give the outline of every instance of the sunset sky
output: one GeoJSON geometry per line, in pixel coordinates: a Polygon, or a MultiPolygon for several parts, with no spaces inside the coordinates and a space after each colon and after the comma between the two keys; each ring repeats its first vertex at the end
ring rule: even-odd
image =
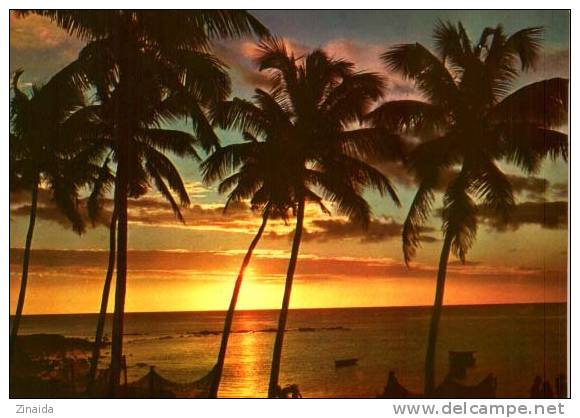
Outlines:
{"type": "MultiPolygon", "coordinates": [[[[193,206],[184,210],[185,226],[176,221],[169,207],[154,189],[144,198],[129,203],[129,269],[127,311],[211,310],[226,309],[240,262],[261,221],[259,214],[253,214],[244,203],[222,214],[224,199],[213,186],[201,185],[196,162],[174,158],[187,184],[193,206]]],[[[363,231],[342,217],[324,215],[315,206],[307,208],[306,229],[291,302],[291,308],[320,307],[423,305],[432,304],[436,271],[442,235],[436,209],[428,224],[425,241],[410,269],[402,262],[401,226],[416,188],[412,179],[400,166],[381,166],[396,185],[403,207],[397,208],[376,194],[367,194],[375,215],[368,231],[363,231]]],[[[546,161],[540,171],[531,177],[504,163],[501,168],[510,175],[518,203],[511,225],[501,226],[482,216],[477,240],[464,266],[454,259],[450,263],[445,300],[449,304],[562,301],[566,299],[568,166],[562,161],[546,161]]],[[[394,44],[416,42],[431,47],[431,30],[438,19],[463,22],[474,40],[484,27],[502,24],[508,34],[528,26],[545,26],[544,49],[537,68],[517,80],[516,87],[545,78],[569,77],[569,16],[567,11],[495,11],[255,11],[255,16],[299,54],[320,46],[332,55],[354,61],[359,69],[382,72],[389,80],[385,99],[420,98],[412,85],[385,71],[377,57],[394,44]]],[[[97,312],[107,260],[108,220],[78,237],[51,204],[48,194],[42,190],[35,236],[25,314],[97,312]]],[[[10,70],[24,69],[23,84],[41,83],[76,57],[83,44],[43,18],[33,16],[23,19],[10,17],[10,70]]],[[[238,305],[241,309],[280,308],[294,220],[287,224],[271,222],[250,266],[238,305]]],[[[235,96],[250,98],[255,87],[266,87],[266,78],[253,67],[254,41],[250,39],[217,42],[213,51],[229,65],[235,96]]],[[[10,300],[13,313],[18,292],[23,245],[28,223],[29,193],[11,195],[10,247],[10,300]]],[[[218,131],[224,144],[241,140],[239,133],[218,131]]],[[[175,127],[188,131],[186,123],[175,127]]]]}

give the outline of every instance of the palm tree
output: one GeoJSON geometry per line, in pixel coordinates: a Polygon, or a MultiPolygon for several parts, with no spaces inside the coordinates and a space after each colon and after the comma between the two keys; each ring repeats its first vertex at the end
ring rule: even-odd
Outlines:
{"type": "MultiPolygon", "coordinates": [[[[251,260],[254,251],[263,234],[269,219],[276,218],[287,220],[294,205],[294,194],[292,184],[287,181],[293,177],[284,163],[286,148],[281,136],[287,126],[285,119],[280,126],[274,126],[278,121],[271,112],[273,109],[268,107],[267,100],[271,100],[266,93],[256,89],[255,104],[245,102],[249,109],[264,120],[270,120],[269,129],[258,138],[248,131],[243,132],[244,143],[238,143],[219,148],[202,164],[201,169],[204,182],[209,184],[221,179],[218,191],[222,193],[230,192],[224,208],[224,213],[232,203],[250,200],[252,210],[262,212],[262,222],[243,259],[234,287],[229,307],[226,316],[218,358],[213,372],[214,378],[209,394],[209,398],[217,398],[235,310],[245,271],[251,260]]],[[[235,127],[236,112],[242,102],[237,98],[232,101],[223,103],[214,115],[214,123],[224,129],[235,127]]],[[[317,202],[324,211],[328,211],[315,193],[309,190],[308,199],[317,202]]]]}
{"type": "MultiPolygon", "coordinates": [[[[141,96],[141,121],[134,131],[134,136],[131,140],[132,155],[130,161],[128,196],[135,200],[147,193],[153,184],[172,209],[178,220],[185,222],[180,208],[189,206],[190,200],[184,183],[177,169],[165,153],[170,153],[183,158],[192,158],[198,162],[200,159],[195,149],[199,142],[193,135],[185,132],[159,127],[159,113],[168,108],[176,108],[174,94],[165,95],[150,84],[150,80],[142,85],[146,93],[141,96]],[[177,194],[177,200],[172,194],[177,194]]],[[[111,114],[118,105],[118,92],[114,85],[110,91],[97,84],[98,103],[92,107],[93,121],[84,139],[90,144],[86,149],[97,157],[104,151],[108,150],[109,154],[102,165],[100,173],[95,179],[87,204],[89,217],[95,223],[100,216],[103,202],[116,177],[112,175],[109,165],[111,159],[116,160],[118,154],[111,114]]],[[[117,199],[113,198],[113,206],[110,223],[109,260],[102,295],[87,390],[91,392],[96,374],[103,334],[110,290],[115,262],[115,257],[117,214],[117,199]]],[[[119,189],[115,185],[114,194],[119,189]]]]}
{"type": "MultiPolygon", "coordinates": [[[[368,128],[349,130],[348,127],[362,118],[370,104],[382,96],[383,80],[374,73],[356,72],[351,62],[330,58],[320,49],[298,59],[288,52],[283,42],[277,39],[269,39],[260,43],[256,61],[260,69],[269,72],[273,86],[269,93],[257,89],[254,103],[236,98],[225,107],[224,114],[218,118],[223,125],[245,131],[253,137],[267,138],[266,143],[275,142],[278,152],[267,156],[279,174],[272,179],[280,183],[274,187],[288,203],[297,218],[273,354],[272,366],[268,391],[269,398],[278,396],[280,363],[294,274],[296,268],[307,202],[327,199],[336,206],[337,212],[364,226],[368,225],[372,211],[361,193],[368,186],[388,195],[398,204],[398,198],[388,179],[379,171],[364,160],[372,156],[393,156],[399,145],[397,135],[382,135],[376,129],[368,128]]],[[[225,167],[237,167],[241,157],[259,142],[249,140],[243,153],[231,153],[223,159],[225,167]]],[[[248,196],[260,191],[257,183],[245,182],[243,177],[235,174],[224,181],[239,182],[248,196]]]]}
{"type": "Polygon", "coordinates": [[[83,128],[87,122],[84,110],[85,104],[82,83],[75,79],[73,67],[67,66],[54,76],[45,84],[32,86],[30,95],[20,89],[19,80],[23,71],[16,71],[13,80],[13,97],[11,101],[10,166],[10,191],[26,190],[31,192],[31,204],[28,230],[25,243],[20,290],[10,337],[10,355],[13,352],[24,306],[28,280],[29,264],[40,188],[47,189],[59,209],[70,221],[74,230],[79,234],[84,231],[84,223],[78,211],[78,202],[79,190],[96,176],[97,168],[84,158],[81,152],[82,145],[79,140],[83,128]]]}
{"type": "Polygon", "coordinates": [[[462,24],[438,22],[434,30],[435,54],[419,43],[394,46],[381,56],[388,69],[413,81],[427,101],[402,100],[386,102],[369,115],[369,119],[382,128],[421,136],[425,141],[416,147],[409,159],[409,163],[417,178],[419,185],[405,222],[402,237],[405,262],[409,263],[421,241],[420,230],[429,217],[435,196],[435,188],[440,182],[442,172],[460,166],[444,192],[442,216],[444,239],[440,257],[434,304],[427,343],[425,374],[425,394],[431,394],[434,388],[435,349],[444,293],[447,263],[451,251],[463,261],[476,237],[478,204],[488,207],[501,219],[506,221],[514,205],[513,191],[508,179],[497,164],[501,160],[515,165],[529,173],[535,172],[545,156],[567,158],[567,135],[552,129],[566,122],[568,81],[557,78],[533,83],[512,92],[512,87],[519,74],[532,68],[537,60],[541,46],[542,27],[523,28],[508,37],[501,26],[484,30],[478,42],[473,45],[462,24]]]}
{"type": "Polygon", "coordinates": [[[94,56],[98,74],[106,81],[116,79],[119,96],[119,105],[114,113],[115,139],[117,143],[116,200],[117,218],[117,269],[112,344],[110,391],[113,396],[120,381],[127,263],[127,205],[130,159],[133,153],[130,140],[134,135],[138,119],[142,82],[149,77],[157,77],[169,90],[186,92],[198,99],[189,103],[188,113],[193,122],[195,133],[208,151],[217,145],[217,138],[203,115],[204,105],[226,99],[230,89],[229,80],[222,67],[209,52],[211,39],[218,37],[235,37],[251,33],[262,36],[268,33],[266,28],[250,14],[244,11],[203,10],[191,11],[104,10],[94,11],[43,10],[35,13],[48,17],[70,33],[91,41],[90,53],[94,56]]]}

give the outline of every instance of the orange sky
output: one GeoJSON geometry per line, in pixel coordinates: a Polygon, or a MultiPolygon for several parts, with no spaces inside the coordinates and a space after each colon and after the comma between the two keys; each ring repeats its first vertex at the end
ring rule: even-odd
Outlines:
{"type": "MultiPolygon", "coordinates": [[[[138,201],[130,201],[128,311],[207,310],[227,308],[233,283],[245,250],[261,220],[242,203],[224,217],[222,210],[224,200],[213,187],[202,186],[194,162],[174,159],[187,183],[193,205],[184,212],[186,226],[176,222],[169,207],[154,190],[138,201]]],[[[403,266],[400,241],[401,225],[415,190],[412,179],[398,166],[383,166],[383,170],[394,180],[403,204],[399,210],[375,194],[367,195],[375,213],[370,229],[365,232],[347,223],[344,218],[322,214],[314,206],[307,211],[306,231],[290,307],[428,305],[433,302],[435,273],[441,241],[440,220],[435,213],[428,223],[427,238],[411,270],[403,266]]],[[[469,264],[462,266],[451,260],[445,303],[456,304],[561,301],[566,299],[568,164],[548,161],[535,176],[526,176],[506,164],[502,166],[513,183],[518,205],[512,224],[505,229],[482,217],[476,243],[468,256],[469,264]]],[[[525,76],[522,83],[555,76],[569,77],[566,14],[526,12],[477,13],[447,12],[399,13],[398,25],[378,24],[378,16],[358,14],[344,21],[339,12],[316,13],[318,25],[308,25],[309,15],[283,18],[271,11],[259,15],[274,32],[288,39],[297,50],[319,46],[356,62],[361,67],[384,72],[376,57],[394,42],[429,42],[431,28],[437,17],[461,19],[476,33],[483,27],[503,22],[508,31],[537,23],[546,26],[545,50],[537,70],[525,76]],[[415,31],[401,29],[419,21],[424,23],[415,31]],[[366,18],[367,25],[353,24],[366,18]],[[337,21],[345,32],[337,33],[337,21]]],[[[80,237],[74,234],[50,202],[49,195],[41,193],[25,313],[97,312],[106,265],[107,231],[104,225],[111,206],[107,202],[103,223],[80,237]]],[[[75,57],[82,44],[41,18],[11,19],[10,36],[11,69],[24,68],[23,82],[41,81],[75,57]]],[[[239,308],[279,308],[293,222],[288,225],[275,221],[267,230],[242,291],[239,308]]],[[[216,44],[216,52],[230,65],[235,95],[247,96],[262,77],[253,70],[249,57],[253,45],[247,40],[216,44]]],[[[10,303],[13,312],[18,290],[22,246],[26,232],[29,194],[11,194],[10,248],[10,303]]],[[[386,73],[391,82],[387,98],[408,98],[416,95],[411,86],[386,73]]],[[[217,132],[225,143],[240,140],[235,132],[217,132]]],[[[384,15],[380,19],[396,22],[393,17],[384,15]]]]}

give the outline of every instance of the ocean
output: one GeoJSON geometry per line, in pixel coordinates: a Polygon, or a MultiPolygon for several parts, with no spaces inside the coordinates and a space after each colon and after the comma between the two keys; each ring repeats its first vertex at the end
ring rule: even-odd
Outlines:
{"type": "MultiPolygon", "coordinates": [[[[387,308],[311,309],[290,311],[281,368],[280,385],[297,383],[304,397],[373,397],[383,390],[389,370],[394,370],[401,384],[415,392],[422,392],[426,338],[431,309],[427,307],[395,307],[387,308]],[[358,357],[357,366],[335,369],[334,360],[358,357]]],[[[555,376],[567,370],[567,329],[565,304],[521,304],[511,305],[450,306],[444,308],[437,349],[437,381],[442,380],[448,369],[448,351],[475,351],[476,366],[468,372],[467,383],[474,383],[492,372],[498,379],[497,397],[528,397],[534,377],[538,375],[554,383],[555,376]]],[[[220,342],[224,312],[165,312],[161,313],[127,313],[124,346],[129,382],[147,373],[150,364],[164,377],[181,382],[193,381],[207,373],[215,362],[220,342]]],[[[236,314],[219,395],[223,397],[266,397],[278,311],[240,311],[236,314]]],[[[93,338],[97,314],[77,314],[73,315],[37,315],[22,317],[21,334],[54,333],[72,337],[93,338]]],[[[110,317],[106,333],[110,335],[110,317]]],[[[104,354],[109,355],[109,347],[105,347],[104,354]]],[[[102,367],[109,361],[104,357],[102,367]]]]}

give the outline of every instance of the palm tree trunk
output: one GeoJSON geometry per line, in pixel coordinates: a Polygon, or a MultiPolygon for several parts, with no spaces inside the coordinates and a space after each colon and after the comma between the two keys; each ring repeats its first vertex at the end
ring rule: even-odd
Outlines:
{"type": "Polygon", "coordinates": [[[277,396],[278,392],[278,385],[281,357],[290,299],[294,275],[297,263],[303,228],[305,205],[305,200],[302,198],[299,203],[297,217],[296,226],[288,268],[282,306],[280,313],[273,354],[270,379],[268,391],[268,397],[273,398],[277,396]]]}
{"type": "MultiPolygon", "coordinates": [[[[124,323],[127,271],[127,245],[128,233],[127,228],[128,216],[127,212],[129,181],[129,161],[131,153],[132,129],[132,116],[131,111],[137,99],[138,86],[134,85],[135,76],[134,57],[129,50],[120,54],[118,66],[119,78],[119,104],[115,115],[116,123],[117,159],[117,167],[115,189],[115,205],[117,212],[117,243],[115,301],[111,347],[111,360],[109,390],[109,397],[115,397],[120,384],[122,366],[124,323]]],[[[118,27],[120,45],[129,45],[133,43],[131,17],[127,14],[126,21],[118,27]]]]}
{"type": "MultiPolygon", "coordinates": [[[[111,359],[109,393],[109,397],[115,397],[120,383],[122,367],[124,322],[127,273],[127,224],[128,220],[127,207],[129,176],[128,170],[132,135],[130,121],[130,110],[133,104],[134,93],[128,82],[121,81],[118,88],[119,90],[120,102],[116,117],[118,123],[117,128],[117,166],[115,190],[115,205],[117,212],[117,258],[115,296],[111,348],[111,359]]],[[[131,79],[129,67],[130,58],[123,53],[119,65],[119,80],[131,79]]]]}
{"type": "Polygon", "coordinates": [[[106,319],[107,310],[112,280],[115,264],[116,236],[117,214],[116,208],[114,208],[112,213],[109,232],[110,236],[108,264],[102,295],[100,310],[97,325],[95,339],[91,361],[87,387],[87,393],[91,394],[94,386],[102,341],[106,319]]]}
{"type": "Polygon", "coordinates": [[[436,345],[438,330],[443,302],[447,267],[451,246],[452,236],[446,233],[440,257],[439,268],[437,278],[435,299],[432,314],[429,332],[425,364],[425,394],[427,395],[433,392],[435,385],[435,365],[436,345]]]}
{"type": "Polygon", "coordinates": [[[262,223],[251,243],[245,256],[235,283],[228,311],[226,315],[219,353],[217,362],[214,368],[214,379],[209,394],[209,398],[217,398],[225,360],[228,342],[231,331],[232,324],[239,294],[243,280],[245,271],[250,262],[254,250],[261,238],[267,224],[269,214],[268,207],[264,212],[262,223]]]}
{"type": "Polygon", "coordinates": [[[29,217],[29,224],[25,243],[25,247],[23,257],[23,263],[21,280],[19,296],[16,309],[10,336],[9,351],[9,362],[12,362],[13,358],[14,350],[18,333],[24,305],[27,286],[30,254],[36,218],[38,197],[39,179],[37,176],[32,190],[31,201],[31,207],[29,217]]]}
{"type": "Polygon", "coordinates": [[[126,154],[122,157],[120,152],[119,154],[117,172],[118,187],[116,200],[115,204],[118,212],[117,257],[117,269],[115,293],[115,302],[112,333],[111,350],[110,385],[109,389],[111,397],[115,396],[118,387],[120,383],[123,347],[124,321],[127,269],[127,187],[128,183],[127,174],[127,159],[126,154]]]}

